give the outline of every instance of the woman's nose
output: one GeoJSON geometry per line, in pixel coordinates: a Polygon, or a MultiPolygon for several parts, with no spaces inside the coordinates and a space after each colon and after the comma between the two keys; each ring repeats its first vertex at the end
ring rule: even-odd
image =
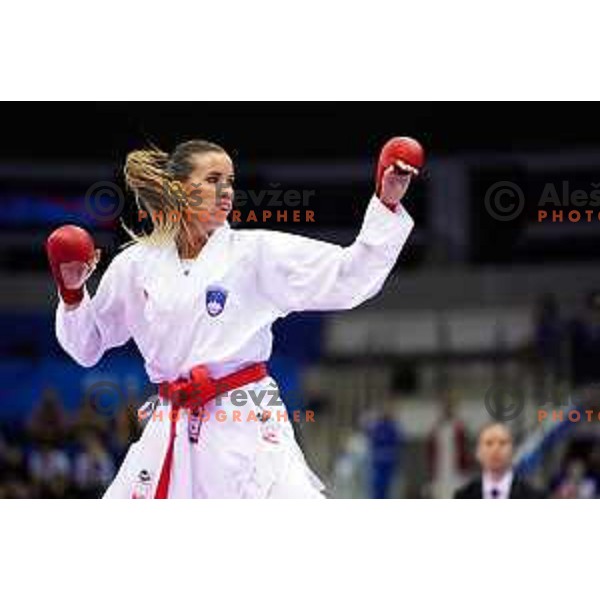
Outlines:
{"type": "Polygon", "coordinates": [[[233,192],[233,188],[231,183],[227,182],[223,183],[219,183],[217,190],[217,195],[221,197],[225,196],[229,197],[231,196],[233,192]]]}

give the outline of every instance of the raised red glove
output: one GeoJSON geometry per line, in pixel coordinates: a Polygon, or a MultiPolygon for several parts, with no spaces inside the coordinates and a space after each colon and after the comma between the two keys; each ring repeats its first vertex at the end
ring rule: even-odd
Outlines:
{"type": "Polygon", "coordinates": [[[84,297],[83,284],[77,289],[67,289],[60,268],[61,264],[76,262],[89,263],[95,258],[95,248],[93,239],[88,232],[81,228],[73,225],[65,225],[55,230],[48,238],[45,245],[51,270],[61,296],[65,304],[78,304],[84,297]]]}
{"type": "Polygon", "coordinates": [[[386,169],[400,160],[419,170],[424,165],[425,159],[424,149],[418,141],[408,137],[396,137],[389,140],[383,147],[380,153],[376,175],[376,194],[380,196],[383,175],[386,169]]]}

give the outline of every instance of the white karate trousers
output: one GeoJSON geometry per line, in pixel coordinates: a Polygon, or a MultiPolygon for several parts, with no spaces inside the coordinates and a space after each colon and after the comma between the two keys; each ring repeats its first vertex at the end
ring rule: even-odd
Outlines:
{"type": "MultiPolygon", "coordinates": [[[[204,407],[197,442],[190,441],[188,411],[180,410],[176,420],[176,433],[168,493],[168,499],[200,498],[205,499],[237,498],[308,499],[322,499],[324,486],[309,468],[296,441],[287,411],[279,398],[279,405],[273,407],[273,396],[262,392],[271,392],[278,387],[270,376],[240,389],[245,394],[241,402],[238,394],[235,405],[231,400],[231,392],[220,399],[211,401],[204,407]],[[261,419],[266,410],[271,414],[267,421],[261,419]]],[[[169,404],[160,402],[147,422],[140,440],[131,446],[114,480],[104,495],[106,499],[154,498],[163,463],[168,450],[172,415],[169,404]]]]}

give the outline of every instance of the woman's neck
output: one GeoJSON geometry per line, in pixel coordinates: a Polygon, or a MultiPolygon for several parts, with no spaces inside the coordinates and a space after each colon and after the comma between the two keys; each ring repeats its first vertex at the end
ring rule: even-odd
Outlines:
{"type": "Polygon", "coordinates": [[[181,259],[192,259],[197,257],[208,240],[208,233],[204,232],[194,232],[190,233],[182,231],[176,240],[176,242],[178,253],[181,259]]]}

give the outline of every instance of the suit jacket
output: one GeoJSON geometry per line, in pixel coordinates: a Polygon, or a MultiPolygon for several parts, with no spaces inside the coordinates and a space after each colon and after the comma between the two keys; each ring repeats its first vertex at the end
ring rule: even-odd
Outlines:
{"type": "MultiPolygon", "coordinates": [[[[542,491],[535,488],[528,484],[522,477],[515,475],[512,482],[509,497],[509,499],[539,499],[547,497],[542,491]]],[[[483,499],[483,488],[482,477],[478,476],[454,492],[454,499],[483,499]]]]}

